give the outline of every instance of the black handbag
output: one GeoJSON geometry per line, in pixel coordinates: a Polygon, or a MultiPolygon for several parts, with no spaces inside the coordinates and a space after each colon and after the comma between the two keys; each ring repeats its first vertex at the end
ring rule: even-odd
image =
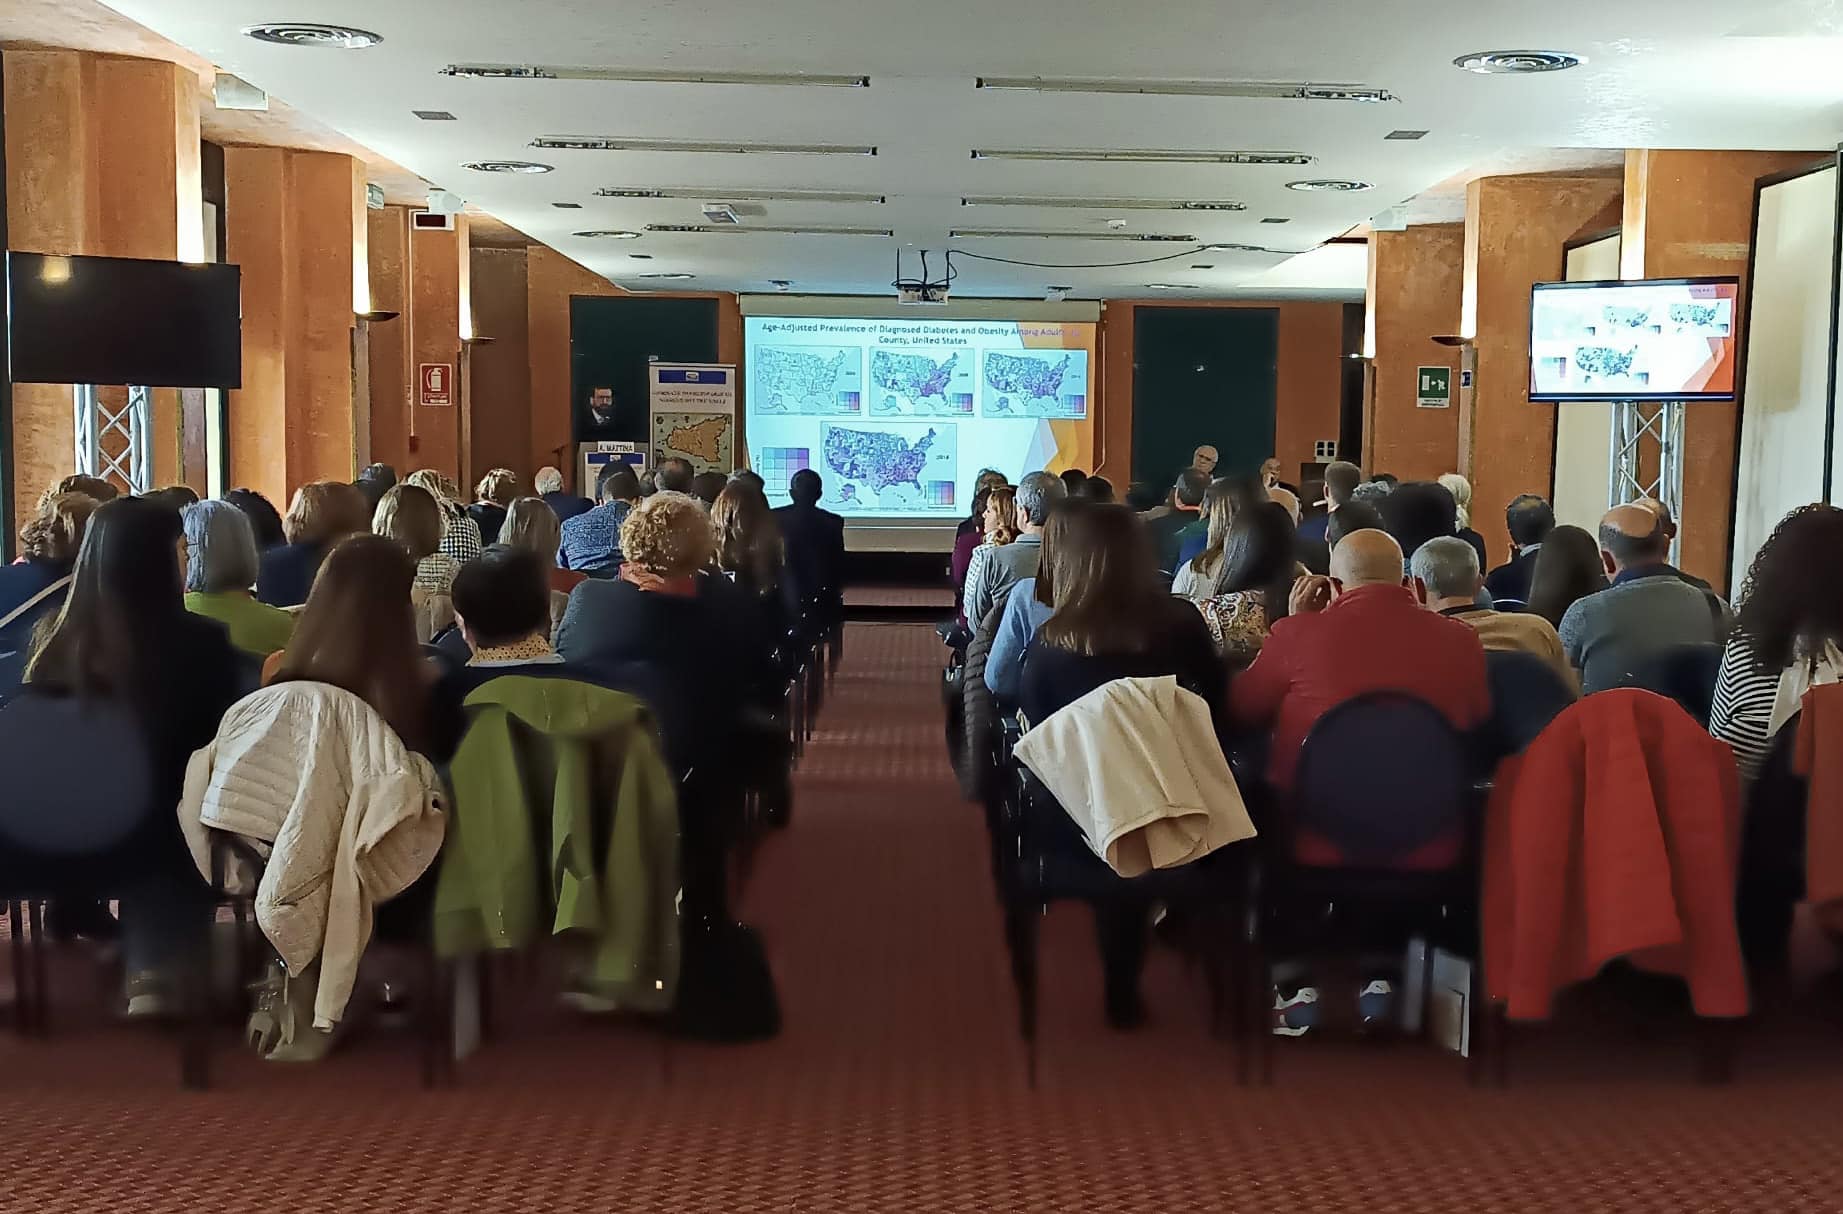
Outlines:
{"type": "Polygon", "coordinates": [[[677,1000],[673,1015],[673,1031],[679,1036],[702,1041],[738,1043],[771,1039],[780,1032],[781,1016],[775,982],[758,934],[748,926],[725,918],[706,917],[687,921],[684,932],[677,1000]]]}

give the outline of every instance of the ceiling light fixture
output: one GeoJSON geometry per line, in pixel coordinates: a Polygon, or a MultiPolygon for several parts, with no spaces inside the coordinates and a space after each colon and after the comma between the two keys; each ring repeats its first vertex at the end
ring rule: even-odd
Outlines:
{"type": "Polygon", "coordinates": [[[1194,290],[1199,289],[1199,284],[1159,282],[1146,284],[1146,289],[1160,291],[1194,290]]]}
{"type": "Polygon", "coordinates": [[[1285,217],[1270,216],[1261,218],[1260,223],[1268,225],[1275,225],[1290,223],[1290,217],[1285,217]]]}
{"type": "Polygon", "coordinates": [[[639,260],[652,260],[654,255],[642,253],[632,253],[628,255],[630,259],[639,260]]]}
{"type": "Polygon", "coordinates": [[[473,171],[491,173],[518,174],[540,174],[554,171],[554,166],[535,162],[515,160],[484,160],[464,163],[461,167],[473,171]]]}
{"type": "Polygon", "coordinates": [[[1218,150],[1133,149],[973,149],[970,156],[976,160],[1002,160],[1068,162],[1104,162],[1168,164],[1172,163],[1304,166],[1316,162],[1313,156],[1294,152],[1218,150]]]}
{"type": "Polygon", "coordinates": [[[1302,192],[1357,192],[1369,190],[1374,187],[1369,183],[1360,181],[1340,179],[1312,179],[1285,183],[1287,189],[1302,192]]]}
{"type": "Polygon", "coordinates": [[[948,236],[953,239],[1047,239],[1196,244],[1197,238],[1190,234],[1141,234],[1114,230],[1097,231],[1009,229],[951,229],[948,236]]]}
{"type": "Polygon", "coordinates": [[[694,274],[683,272],[656,272],[637,275],[637,278],[655,280],[690,280],[696,278],[694,274]]]}
{"type": "Polygon", "coordinates": [[[539,149],[554,150],[677,153],[700,154],[767,154],[876,156],[877,148],[873,145],[793,144],[627,138],[590,136],[557,136],[534,139],[529,146],[539,149]]]}
{"type": "Polygon", "coordinates": [[[642,236],[642,232],[627,230],[586,230],[571,233],[575,238],[626,240],[637,239],[642,236]]]}
{"type": "Polygon", "coordinates": [[[1453,61],[1455,65],[1466,71],[1478,74],[1539,74],[1571,69],[1587,62],[1583,57],[1560,51],[1526,49],[1479,52],[1460,56],[1453,61]]]}
{"type": "Polygon", "coordinates": [[[961,205],[969,207],[1021,207],[1099,210],[1150,210],[1239,212],[1247,209],[1245,204],[1233,201],[1191,201],[1149,198],[1067,197],[1063,196],[966,196],[961,199],[961,205]]]}
{"type": "Polygon", "coordinates": [[[558,201],[551,204],[552,207],[558,209],[583,209],[581,203],[570,201],[558,201]]]}
{"type": "Polygon", "coordinates": [[[451,112],[438,110],[413,110],[411,114],[422,121],[456,121],[456,117],[451,112]]]}
{"type": "Polygon", "coordinates": [[[468,79],[553,80],[623,83],[650,83],[793,87],[827,87],[868,88],[871,79],[864,75],[710,72],[663,69],[623,69],[574,66],[470,63],[446,65],[440,75],[468,79]]]}
{"type": "Polygon", "coordinates": [[[1387,90],[1362,85],[1286,82],[1020,77],[980,77],[975,80],[975,88],[1041,92],[1336,101],[1378,103],[1396,100],[1387,90]]]}
{"type": "Polygon", "coordinates": [[[744,202],[800,202],[880,205],[886,203],[887,197],[881,194],[845,191],[739,189],[689,187],[630,188],[612,187],[594,190],[596,197],[640,199],[678,199],[702,201],[719,198],[744,202]]]}
{"type": "Polygon", "coordinates": [[[1425,137],[1430,132],[1426,130],[1406,129],[1395,129],[1384,136],[1385,141],[1417,141],[1425,137]]]}
{"type": "Polygon", "coordinates": [[[823,226],[696,224],[653,224],[646,227],[646,232],[664,234],[765,234],[887,238],[894,235],[891,229],[844,226],[823,226]]]}
{"type": "Polygon", "coordinates": [[[364,49],[381,43],[383,37],[373,32],[353,27],[305,22],[269,22],[244,27],[241,32],[254,40],[276,45],[333,49],[364,49]]]}

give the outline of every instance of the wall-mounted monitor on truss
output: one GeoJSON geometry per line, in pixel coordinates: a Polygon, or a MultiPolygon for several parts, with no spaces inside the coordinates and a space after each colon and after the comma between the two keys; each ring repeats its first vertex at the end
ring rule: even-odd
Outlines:
{"type": "Polygon", "coordinates": [[[1531,401],[1733,401],[1737,388],[1738,278],[1723,278],[1538,283],[1532,290],[1529,397],[1531,401]]]}

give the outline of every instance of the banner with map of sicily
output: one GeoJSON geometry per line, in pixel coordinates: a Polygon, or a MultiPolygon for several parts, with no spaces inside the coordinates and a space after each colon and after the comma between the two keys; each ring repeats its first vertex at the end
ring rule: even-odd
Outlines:
{"type": "Polygon", "coordinates": [[[649,365],[650,433],[654,465],[665,459],[676,457],[688,460],[699,471],[729,472],[736,466],[734,445],[737,375],[734,365],[653,363],[649,365]]]}

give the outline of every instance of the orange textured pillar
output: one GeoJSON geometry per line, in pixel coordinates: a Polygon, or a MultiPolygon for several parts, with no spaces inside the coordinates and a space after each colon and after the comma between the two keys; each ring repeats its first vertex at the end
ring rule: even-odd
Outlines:
{"type": "Polygon", "coordinates": [[[1465,244],[1463,224],[1415,226],[1400,232],[1378,232],[1371,234],[1367,332],[1373,334],[1374,399],[1365,436],[1365,470],[1391,473],[1405,480],[1429,480],[1458,468],[1458,349],[1433,341],[1433,337],[1458,333],[1465,244]],[[1443,366],[1452,369],[1452,396],[1446,408],[1418,408],[1417,371],[1420,366],[1443,366]]]}
{"type": "Polygon", "coordinates": [[[1530,176],[1481,178],[1468,186],[1460,333],[1475,340],[1477,366],[1472,416],[1470,462],[1474,493],[1471,517],[1495,561],[1509,552],[1502,510],[1519,493],[1549,494],[1552,478],[1555,406],[1531,404],[1528,399],[1530,292],[1534,283],[1562,278],[1565,245],[1572,238],[1618,224],[1621,181],[1616,177],[1530,176]]]}
{"type": "Polygon", "coordinates": [[[409,236],[409,340],[411,351],[411,435],[407,469],[432,468],[459,482],[463,473],[461,463],[462,423],[461,342],[470,320],[462,308],[470,272],[465,217],[457,216],[452,231],[412,231],[409,236]],[[440,392],[425,392],[422,378],[428,368],[439,368],[440,392]]]}
{"type": "MultiPolygon", "coordinates": [[[[1737,337],[1745,343],[1746,293],[1755,186],[1759,178],[1810,164],[1820,154],[1783,152],[1634,150],[1627,152],[1621,270],[1624,278],[1670,278],[1732,275],[1742,278],[1737,337]]],[[[1730,523],[1734,504],[1734,467],[1740,411],[1736,403],[1702,402],[1688,405],[1685,410],[1680,566],[1726,591],[1730,523]]]]}
{"type": "Polygon", "coordinates": [[[413,371],[410,344],[410,298],[408,286],[409,210],[398,205],[369,212],[370,310],[397,313],[396,319],[368,322],[368,345],[370,392],[370,459],[395,468],[400,475],[409,470],[410,403],[413,371]]]}
{"type": "Polygon", "coordinates": [[[242,266],[244,385],[229,398],[231,481],[260,491],[282,506],[298,485],[322,478],[350,480],[354,474],[355,441],[352,384],[352,327],[366,254],[362,165],[343,155],[260,147],[233,147],[225,150],[227,257],[242,266]]]}
{"type": "MultiPolygon", "coordinates": [[[[197,80],[188,70],[164,61],[103,56],[73,51],[11,49],[4,51],[8,228],[12,248],[34,252],[164,259],[198,259],[203,248],[197,80]]],[[[76,462],[71,391],[65,386],[20,385],[14,395],[14,510],[28,510],[46,485],[72,472],[76,462]]],[[[149,447],[154,462],[147,477],[152,484],[171,483],[180,474],[182,442],[177,392],[155,392],[149,447]]]]}

